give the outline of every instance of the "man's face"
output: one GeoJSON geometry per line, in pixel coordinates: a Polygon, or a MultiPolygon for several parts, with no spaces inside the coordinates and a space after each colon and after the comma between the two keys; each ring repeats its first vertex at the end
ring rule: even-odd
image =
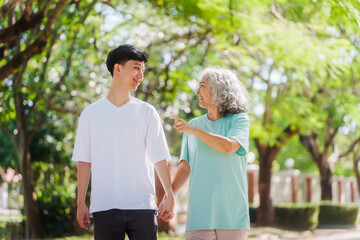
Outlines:
{"type": "Polygon", "coordinates": [[[125,88],[131,91],[135,91],[143,79],[144,75],[145,65],[144,61],[130,60],[125,63],[125,65],[115,64],[115,69],[117,72],[115,73],[119,76],[120,82],[120,84],[125,88]]]}

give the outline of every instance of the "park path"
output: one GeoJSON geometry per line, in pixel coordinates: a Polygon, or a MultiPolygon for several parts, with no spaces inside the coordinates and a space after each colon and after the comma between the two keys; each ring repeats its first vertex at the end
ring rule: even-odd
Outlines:
{"type": "Polygon", "coordinates": [[[360,240],[360,229],[359,227],[355,229],[317,229],[313,231],[309,231],[296,233],[292,232],[293,233],[284,233],[280,234],[272,233],[266,233],[266,231],[256,236],[249,236],[248,240],[360,240]]]}

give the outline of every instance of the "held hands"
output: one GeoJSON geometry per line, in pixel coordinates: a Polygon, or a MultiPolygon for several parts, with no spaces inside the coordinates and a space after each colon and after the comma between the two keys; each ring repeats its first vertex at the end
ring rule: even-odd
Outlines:
{"type": "Polygon", "coordinates": [[[90,218],[89,210],[86,204],[78,204],[77,215],[77,220],[81,228],[88,230],[89,227],[91,223],[90,218]]]}
{"type": "Polygon", "coordinates": [[[192,135],[193,135],[196,129],[195,127],[184,120],[176,117],[173,115],[170,116],[175,120],[173,127],[174,128],[180,133],[186,133],[192,135]]]}
{"type": "Polygon", "coordinates": [[[174,195],[172,194],[169,195],[165,193],[165,194],[159,206],[158,215],[159,218],[166,222],[170,221],[174,216],[174,195]]]}

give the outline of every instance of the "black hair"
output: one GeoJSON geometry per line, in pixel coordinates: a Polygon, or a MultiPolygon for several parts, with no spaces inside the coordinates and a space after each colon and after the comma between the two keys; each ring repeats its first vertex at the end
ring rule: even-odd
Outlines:
{"type": "Polygon", "coordinates": [[[147,62],[149,58],[147,53],[129,44],[124,44],[110,51],[107,57],[106,63],[108,71],[110,72],[113,77],[113,73],[114,65],[117,63],[123,65],[125,65],[127,61],[132,60],[142,61],[146,63],[147,62]]]}

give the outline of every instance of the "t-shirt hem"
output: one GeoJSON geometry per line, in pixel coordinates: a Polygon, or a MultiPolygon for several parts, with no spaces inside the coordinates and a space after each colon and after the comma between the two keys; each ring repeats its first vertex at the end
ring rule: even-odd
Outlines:
{"type": "Polygon", "coordinates": [[[93,213],[104,211],[107,211],[112,209],[127,210],[158,210],[158,208],[156,207],[148,207],[144,206],[138,207],[125,207],[121,206],[117,207],[111,206],[112,207],[102,208],[91,209],[90,211],[91,215],[93,213]]]}
{"type": "Polygon", "coordinates": [[[165,155],[159,158],[157,158],[157,160],[151,162],[154,164],[155,164],[161,161],[166,160],[168,163],[171,159],[171,156],[167,155],[165,155]]]}
{"type": "Polygon", "coordinates": [[[82,162],[91,163],[91,162],[86,160],[82,160],[72,159],[72,161],[77,162],[82,162]]]}
{"type": "Polygon", "coordinates": [[[243,146],[245,145],[243,145],[241,140],[234,136],[230,136],[227,138],[231,138],[236,140],[241,146],[236,152],[238,155],[243,156],[244,156],[248,153],[248,149],[243,146]]]}

